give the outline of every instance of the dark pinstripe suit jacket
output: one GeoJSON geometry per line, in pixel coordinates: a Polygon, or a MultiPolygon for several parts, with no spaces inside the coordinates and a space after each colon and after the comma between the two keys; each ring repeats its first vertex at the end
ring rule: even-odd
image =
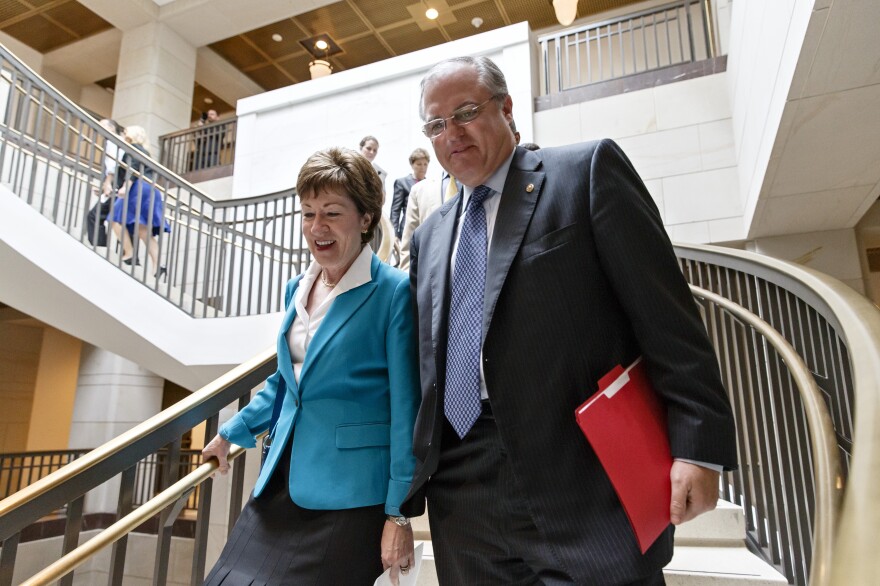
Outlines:
{"type": "MultiPolygon", "coordinates": [[[[536,525],[555,550],[565,571],[582,584],[612,584],[632,581],[664,566],[671,557],[673,532],[671,528],[642,556],[624,513],[599,462],[575,422],[574,409],[597,390],[597,380],[617,364],[625,365],[643,354],[654,386],[666,402],[672,456],[736,467],[733,421],[716,360],[694,301],[681,274],[657,208],[627,157],[614,142],[606,140],[533,152],[517,147],[504,186],[489,255],[483,321],[483,370],[497,424],[516,474],[527,494],[536,525]]],[[[419,461],[410,493],[400,510],[411,516],[424,511],[424,486],[437,466],[442,431],[449,294],[449,260],[460,196],[447,202],[416,231],[412,247],[411,280],[416,302],[423,402],[416,422],[414,452],[419,461]]]]}

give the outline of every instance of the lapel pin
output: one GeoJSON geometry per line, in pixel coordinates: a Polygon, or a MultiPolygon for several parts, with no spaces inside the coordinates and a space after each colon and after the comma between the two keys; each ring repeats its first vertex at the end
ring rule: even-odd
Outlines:
{"type": "Polygon", "coordinates": [[[534,188],[534,184],[530,183],[526,186],[526,192],[529,193],[533,192],[534,188]]]}

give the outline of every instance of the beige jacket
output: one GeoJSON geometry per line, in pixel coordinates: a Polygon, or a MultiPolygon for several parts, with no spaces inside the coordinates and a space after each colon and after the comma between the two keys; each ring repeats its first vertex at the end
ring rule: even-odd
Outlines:
{"type": "Polygon", "coordinates": [[[400,262],[398,268],[408,271],[410,260],[410,245],[415,229],[425,221],[430,214],[442,204],[441,181],[437,179],[424,179],[414,185],[410,193],[407,205],[404,225],[401,238],[400,249],[400,262]]]}

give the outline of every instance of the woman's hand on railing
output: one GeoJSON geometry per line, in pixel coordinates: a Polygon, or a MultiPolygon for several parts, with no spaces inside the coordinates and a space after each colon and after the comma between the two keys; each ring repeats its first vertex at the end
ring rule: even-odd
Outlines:
{"type": "Polygon", "coordinates": [[[231,443],[223,438],[218,434],[203,448],[202,452],[203,460],[207,460],[213,457],[218,460],[218,470],[222,475],[226,475],[229,470],[229,465],[227,457],[231,447],[231,443]]]}
{"type": "Polygon", "coordinates": [[[716,509],[719,492],[718,488],[720,473],[713,470],[687,462],[675,460],[670,473],[672,488],[670,514],[672,525],[679,525],[692,519],[701,514],[716,509]]]}

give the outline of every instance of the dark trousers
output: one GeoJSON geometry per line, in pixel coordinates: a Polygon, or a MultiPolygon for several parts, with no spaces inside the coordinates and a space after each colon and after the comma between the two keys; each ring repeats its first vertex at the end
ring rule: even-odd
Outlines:
{"type": "MultiPolygon", "coordinates": [[[[561,564],[552,546],[541,534],[535,524],[523,491],[512,469],[488,402],[484,402],[482,414],[464,440],[460,440],[448,423],[444,423],[442,446],[438,470],[430,479],[427,489],[429,519],[439,581],[441,585],[495,586],[503,584],[513,586],[556,586],[576,584],[561,564]]],[[[665,584],[661,570],[653,576],[632,586],[659,586],[665,584]]]]}

